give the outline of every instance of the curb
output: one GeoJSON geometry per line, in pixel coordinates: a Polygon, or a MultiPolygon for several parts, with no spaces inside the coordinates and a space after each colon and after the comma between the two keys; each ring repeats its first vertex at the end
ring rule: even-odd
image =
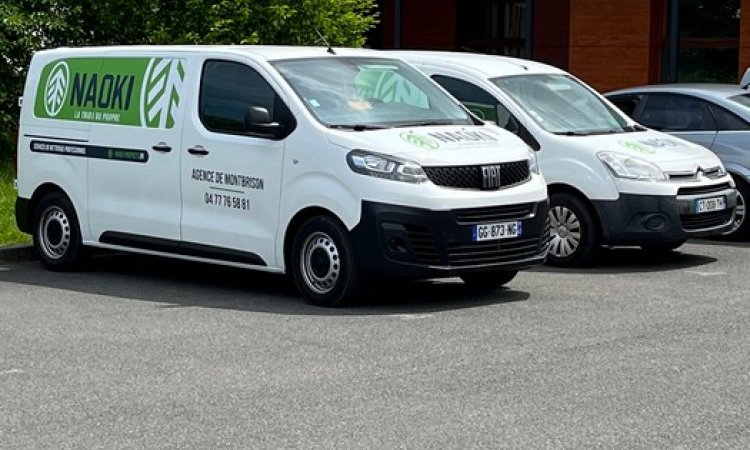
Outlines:
{"type": "Polygon", "coordinates": [[[0,246],[0,261],[7,262],[14,262],[27,261],[36,259],[35,251],[30,244],[15,244],[17,245],[0,246]]]}

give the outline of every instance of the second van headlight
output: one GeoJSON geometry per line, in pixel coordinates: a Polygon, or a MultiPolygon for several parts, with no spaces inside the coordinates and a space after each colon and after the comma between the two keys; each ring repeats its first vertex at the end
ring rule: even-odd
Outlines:
{"type": "Polygon", "coordinates": [[[421,166],[413,162],[394,157],[361,150],[353,150],[347,156],[347,161],[350,168],[357,173],[374,177],[412,183],[421,183],[428,180],[427,176],[421,166]]]}
{"type": "Polygon", "coordinates": [[[616,177],[630,179],[649,181],[659,181],[668,180],[663,171],[656,165],[650,162],[640,158],[616,152],[603,151],[596,154],[599,158],[610,170],[616,177]]]}
{"type": "Polygon", "coordinates": [[[529,155],[529,169],[531,173],[539,175],[540,171],[537,154],[535,153],[537,152],[532,149],[530,147],[528,151],[529,155]]]}

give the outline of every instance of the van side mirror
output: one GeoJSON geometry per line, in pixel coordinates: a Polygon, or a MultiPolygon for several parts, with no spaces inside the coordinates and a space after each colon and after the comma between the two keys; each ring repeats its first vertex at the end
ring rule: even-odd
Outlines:
{"type": "Polygon", "coordinates": [[[266,108],[258,106],[250,106],[246,111],[244,124],[246,132],[253,135],[258,135],[263,137],[278,138],[282,133],[282,126],[277,122],[272,122],[269,111],[266,108]]]}

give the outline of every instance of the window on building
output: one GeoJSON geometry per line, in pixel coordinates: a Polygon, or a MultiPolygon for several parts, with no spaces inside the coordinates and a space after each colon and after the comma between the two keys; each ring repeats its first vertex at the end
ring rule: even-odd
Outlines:
{"type": "Polygon", "coordinates": [[[738,70],[740,15],[740,0],[679,0],[679,38],[677,82],[736,82],[738,70]]]}
{"type": "Polygon", "coordinates": [[[520,57],[530,57],[527,43],[527,17],[528,11],[527,0],[464,0],[457,2],[459,47],[463,50],[520,57]]]}

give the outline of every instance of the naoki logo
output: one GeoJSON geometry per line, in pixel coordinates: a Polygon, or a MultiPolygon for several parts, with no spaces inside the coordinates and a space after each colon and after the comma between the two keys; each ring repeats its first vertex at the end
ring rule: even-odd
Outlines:
{"type": "Polygon", "coordinates": [[[49,116],[54,117],[58,115],[64,104],[69,85],[69,67],[65,61],[60,61],[53,67],[47,80],[46,87],[44,93],[44,106],[46,111],[49,116]]]}
{"type": "Polygon", "coordinates": [[[639,152],[643,154],[652,154],[656,153],[656,150],[650,146],[640,142],[636,141],[625,140],[621,140],[617,142],[622,146],[631,150],[639,152]]]}
{"type": "Polygon", "coordinates": [[[440,147],[439,143],[435,140],[427,136],[411,132],[406,132],[400,134],[401,139],[412,145],[422,148],[435,149],[440,147]]]}
{"type": "Polygon", "coordinates": [[[181,96],[186,73],[184,60],[177,58],[106,57],[102,58],[69,58],[50,62],[43,69],[34,104],[35,117],[61,120],[152,128],[169,129],[174,127],[181,107],[181,96]]]}

